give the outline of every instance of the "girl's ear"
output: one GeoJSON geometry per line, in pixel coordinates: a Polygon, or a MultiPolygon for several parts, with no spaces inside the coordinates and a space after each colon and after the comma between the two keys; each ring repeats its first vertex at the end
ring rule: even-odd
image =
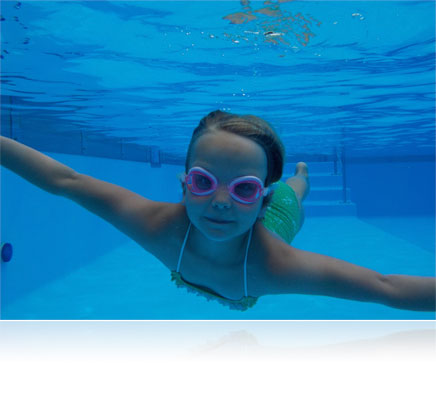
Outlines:
{"type": "Polygon", "coordinates": [[[181,183],[182,191],[182,197],[181,202],[184,206],[185,203],[185,201],[186,195],[185,197],[186,191],[186,185],[183,181],[183,183],[181,183]]]}
{"type": "Polygon", "coordinates": [[[263,219],[265,216],[266,211],[270,203],[271,203],[274,192],[274,187],[271,187],[271,188],[267,196],[263,199],[263,203],[260,211],[258,217],[258,219],[263,219]]]}
{"type": "Polygon", "coordinates": [[[261,220],[264,219],[267,207],[264,205],[263,205],[259,213],[258,218],[259,219],[261,220]]]}
{"type": "Polygon", "coordinates": [[[183,172],[179,172],[177,175],[177,179],[181,182],[183,183],[185,180],[185,176],[187,175],[183,172]]]}
{"type": "Polygon", "coordinates": [[[182,173],[177,174],[177,176],[181,184],[183,192],[184,195],[186,190],[186,185],[185,180],[186,174],[184,172],[180,172],[182,173]]]}
{"type": "Polygon", "coordinates": [[[181,184],[183,196],[182,201],[183,204],[185,200],[186,188],[185,178],[185,174],[184,172],[180,172],[182,173],[177,174],[177,176],[181,184]]]}

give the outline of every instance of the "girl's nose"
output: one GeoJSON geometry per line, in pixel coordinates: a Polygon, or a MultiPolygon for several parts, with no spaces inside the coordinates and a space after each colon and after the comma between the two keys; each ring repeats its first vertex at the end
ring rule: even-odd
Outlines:
{"type": "Polygon", "coordinates": [[[214,197],[212,201],[212,205],[217,208],[223,209],[228,208],[230,208],[232,199],[228,190],[226,187],[222,188],[218,187],[214,194],[213,193],[214,197]]]}

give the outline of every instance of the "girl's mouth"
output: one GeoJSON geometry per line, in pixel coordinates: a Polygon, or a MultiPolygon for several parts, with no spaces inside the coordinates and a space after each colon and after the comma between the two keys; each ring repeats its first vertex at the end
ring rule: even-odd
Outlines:
{"type": "Polygon", "coordinates": [[[218,224],[229,224],[233,222],[233,221],[224,220],[211,218],[209,217],[205,217],[205,219],[213,223],[218,224]]]}

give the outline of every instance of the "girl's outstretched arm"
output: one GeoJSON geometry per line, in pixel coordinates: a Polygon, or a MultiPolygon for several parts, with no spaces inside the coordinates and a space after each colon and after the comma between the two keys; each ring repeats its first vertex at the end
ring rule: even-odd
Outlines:
{"type": "Polygon", "coordinates": [[[71,199],[85,208],[104,219],[145,247],[155,237],[155,222],[166,203],[153,201],[121,187],[77,172],[65,165],[25,145],[8,138],[0,137],[1,165],[9,169],[33,184],[50,193],[71,199]]]}
{"type": "Polygon", "coordinates": [[[52,194],[60,194],[60,189],[63,182],[74,177],[76,173],[73,169],[29,147],[14,140],[1,136],[0,139],[0,145],[1,155],[0,159],[1,165],[7,168],[17,174],[31,183],[52,194]]]}
{"type": "Polygon", "coordinates": [[[353,300],[380,303],[391,307],[419,311],[434,311],[436,307],[436,281],[434,277],[425,277],[402,275],[383,275],[375,271],[338,259],[297,249],[287,245],[280,258],[280,265],[276,265],[273,270],[274,282],[273,286],[278,293],[294,293],[320,295],[342,298],[353,300]]]}

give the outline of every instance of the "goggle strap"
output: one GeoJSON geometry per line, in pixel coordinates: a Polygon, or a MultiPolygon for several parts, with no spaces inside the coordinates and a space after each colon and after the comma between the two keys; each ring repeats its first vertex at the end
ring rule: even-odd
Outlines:
{"type": "Polygon", "coordinates": [[[186,175],[186,173],[185,172],[181,172],[177,174],[177,178],[178,178],[180,182],[185,183],[186,175]]]}

